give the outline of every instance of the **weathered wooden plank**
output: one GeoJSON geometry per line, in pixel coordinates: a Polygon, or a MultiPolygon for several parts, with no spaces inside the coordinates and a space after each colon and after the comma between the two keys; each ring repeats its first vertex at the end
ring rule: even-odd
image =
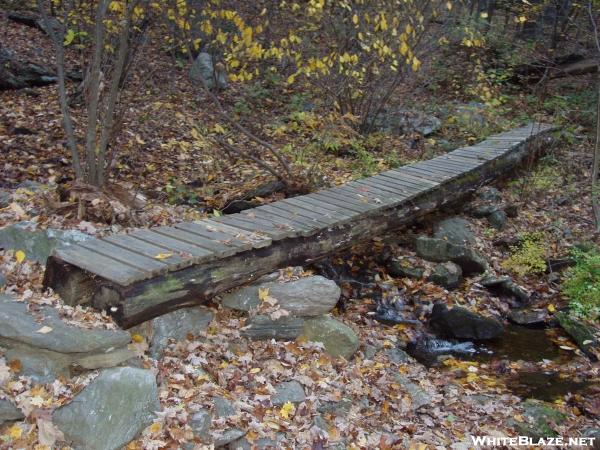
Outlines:
{"type": "Polygon", "coordinates": [[[429,172],[433,174],[439,174],[443,175],[452,176],[452,178],[455,174],[455,171],[447,169],[445,170],[441,170],[437,168],[435,168],[425,164],[426,161],[420,161],[420,162],[412,164],[406,167],[410,168],[423,170],[429,172]]]}
{"type": "Polygon", "coordinates": [[[286,199],[275,203],[272,206],[286,211],[290,213],[310,219],[316,222],[322,226],[329,226],[336,223],[336,218],[329,213],[323,212],[319,213],[314,211],[315,210],[294,199],[286,199]]]}
{"type": "Polygon", "coordinates": [[[361,201],[357,199],[353,199],[338,192],[337,193],[330,191],[323,191],[309,194],[314,198],[333,206],[343,207],[352,211],[357,214],[363,214],[378,209],[376,205],[372,205],[361,201]]]}
{"type": "Polygon", "coordinates": [[[184,223],[175,224],[174,227],[201,237],[207,239],[229,246],[237,248],[241,251],[249,250],[254,246],[248,241],[243,241],[229,234],[218,231],[210,231],[206,229],[206,227],[201,224],[192,222],[182,222],[184,223]]]}
{"type": "Polygon", "coordinates": [[[392,176],[381,174],[378,178],[373,180],[378,183],[382,183],[385,185],[396,187],[400,189],[406,193],[407,199],[419,194],[423,192],[426,188],[404,181],[392,176]]]}
{"type": "Polygon", "coordinates": [[[477,145],[486,148],[491,148],[504,150],[508,150],[521,142],[519,141],[515,141],[495,140],[484,140],[477,145]]]}
{"type": "Polygon", "coordinates": [[[80,246],[97,253],[145,271],[153,275],[157,275],[168,271],[168,264],[159,260],[131,251],[107,241],[99,239],[92,239],[79,243],[80,246]]]}
{"type": "Polygon", "coordinates": [[[238,252],[237,248],[230,247],[222,243],[208,239],[186,231],[171,227],[163,227],[152,228],[155,232],[174,239],[193,245],[204,248],[214,253],[218,258],[230,256],[238,252]]]}
{"type": "Polygon", "coordinates": [[[402,170],[410,174],[433,181],[442,183],[451,178],[449,174],[434,173],[419,166],[412,165],[402,166],[402,170]]]}
{"type": "Polygon", "coordinates": [[[55,253],[55,257],[65,262],[82,269],[88,272],[99,276],[109,281],[125,286],[138,281],[150,278],[152,275],[145,271],[124,263],[77,245],[71,246],[58,249],[55,253]]]}
{"type": "Polygon", "coordinates": [[[453,154],[447,154],[439,157],[437,157],[441,159],[453,161],[462,164],[470,170],[480,167],[485,164],[485,160],[479,159],[480,158],[464,157],[459,155],[453,154]]]}
{"type": "Polygon", "coordinates": [[[252,219],[242,214],[235,214],[221,217],[215,219],[217,222],[243,229],[247,231],[256,232],[269,236],[274,241],[280,240],[286,238],[289,234],[291,232],[283,227],[276,227],[274,223],[265,221],[260,219],[252,219]]]}
{"type": "Polygon", "coordinates": [[[370,203],[372,203],[389,206],[392,205],[396,205],[405,200],[406,196],[385,192],[371,186],[367,186],[363,184],[358,184],[355,180],[342,186],[338,186],[337,189],[342,192],[348,193],[348,195],[353,195],[362,198],[368,199],[370,203]]]}
{"type": "Polygon", "coordinates": [[[161,261],[169,265],[169,270],[177,270],[188,266],[192,264],[191,258],[182,258],[179,254],[172,252],[168,252],[165,248],[143,241],[132,236],[132,235],[125,234],[123,235],[113,235],[102,239],[111,243],[125,249],[131,250],[151,258],[161,258],[161,261]]]}
{"type": "Polygon", "coordinates": [[[205,262],[210,260],[216,258],[215,253],[202,247],[190,244],[170,237],[163,234],[158,233],[152,229],[142,229],[130,234],[131,236],[162,247],[167,251],[178,253],[183,257],[190,257],[194,264],[205,262]]]}
{"type": "MultiPolygon", "coordinates": [[[[181,259],[191,257],[195,263],[183,269],[168,263],[169,272],[157,277],[136,268],[78,246],[56,253],[50,258],[45,273],[44,285],[52,287],[71,304],[84,302],[112,312],[119,323],[130,326],[177,308],[202,302],[223,291],[250,281],[279,267],[308,263],[402,226],[457,199],[496,176],[511,173],[520,162],[547,146],[550,129],[538,135],[511,140],[495,139],[499,143],[520,142],[506,149],[482,147],[462,149],[432,160],[389,171],[370,179],[356,181],[318,193],[260,207],[245,213],[210,220],[230,228],[226,231],[215,229],[218,234],[193,233],[193,229],[169,228],[170,232],[188,233],[188,237],[203,238],[212,245],[221,245],[236,253],[220,257],[189,239],[174,238],[152,230],[143,230],[130,235],[145,242],[135,247],[125,247],[139,257],[151,256],[157,248],[173,249],[181,259]],[[267,240],[270,244],[258,249],[237,235],[239,231],[267,240]],[[231,248],[214,237],[229,242],[240,241],[239,247],[231,248]],[[291,227],[282,232],[287,223],[291,227]],[[104,266],[94,268],[96,262],[104,266]]],[[[202,220],[197,226],[206,226],[202,220]]]]}
{"type": "Polygon", "coordinates": [[[251,217],[253,213],[258,217],[284,224],[289,224],[295,231],[295,236],[310,236],[318,231],[322,226],[311,219],[292,213],[285,209],[276,208],[276,202],[271,204],[266,205],[247,211],[246,214],[251,217]]]}
{"type": "Polygon", "coordinates": [[[401,195],[404,200],[410,197],[411,194],[405,189],[380,180],[381,179],[375,180],[368,178],[367,179],[357,180],[356,183],[362,185],[376,189],[382,192],[387,192],[389,196],[389,194],[397,195],[401,195]]]}
{"type": "Polygon", "coordinates": [[[420,177],[406,171],[403,171],[401,167],[398,169],[394,169],[388,172],[393,173],[398,177],[404,180],[411,180],[418,185],[422,186],[424,188],[429,189],[433,189],[441,185],[438,181],[434,181],[420,177]]]}
{"type": "Polygon", "coordinates": [[[263,206],[242,211],[237,215],[235,216],[247,222],[258,223],[262,224],[272,229],[284,239],[287,238],[299,236],[299,225],[288,220],[275,216],[271,213],[266,213],[265,207],[269,205],[261,205],[263,206]]]}
{"type": "Polygon", "coordinates": [[[245,240],[251,243],[254,248],[262,248],[270,245],[273,241],[267,236],[251,232],[227,225],[223,223],[215,222],[210,219],[204,219],[201,223],[210,231],[214,230],[229,234],[241,240],[245,240]]]}
{"type": "Polygon", "coordinates": [[[304,209],[326,217],[331,217],[336,223],[343,224],[355,218],[355,212],[346,209],[325,204],[313,198],[308,198],[304,196],[287,199],[293,204],[304,209]]]}
{"type": "Polygon", "coordinates": [[[353,189],[357,191],[368,191],[372,195],[376,196],[376,199],[381,201],[382,206],[398,205],[405,201],[407,197],[406,193],[391,192],[390,190],[384,190],[380,187],[376,186],[373,184],[364,183],[364,180],[357,180],[347,184],[344,188],[353,189]]]}
{"type": "Polygon", "coordinates": [[[498,157],[492,151],[488,151],[484,152],[480,151],[475,151],[468,149],[460,149],[450,153],[450,154],[467,158],[471,158],[476,159],[482,161],[488,161],[496,159],[498,157]]]}
{"type": "Polygon", "coordinates": [[[435,161],[431,160],[427,167],[437,168],[441,168],[443,170],[453,170],[455,175],[460,175],[473,169],[471,168],[478,166],[466,167],[465,168],[465,164],[460,163],[449,160],[440,160],[436,159],[435,161]]]}
{"type": "Polygon", "coordinates": [[[391,181],[396,184],[405,187],[409,192],[420,193],[427,190],[431,188],[431,185],[424,183],[420,180],[411,179],[407,178],[403,173],[394,172],[386,171],[388,172],[381,173],[380,176],[391,181]]]}
{"type": "Polygon", "coordinates": [[[454,167],[447,166],[439,164],[430,160],[418,163],[417,167],[429,170],[434,173],[445,173],[450,175],[453,177],[461,173],[462,171],[461,169],[454,167]]]}

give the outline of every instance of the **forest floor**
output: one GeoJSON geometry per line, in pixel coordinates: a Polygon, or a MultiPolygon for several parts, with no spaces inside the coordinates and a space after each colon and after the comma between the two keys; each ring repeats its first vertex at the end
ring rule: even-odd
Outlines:
{"type": "MultiPolygon", "coordinates": [[[[516,436],[508,420],[525,421],[521,395],[510,384],[520,373],[552,372],[560,378],[591,383],[585,394],[565,392],[552,399],[553,406],[567,416],[555,429],[562,436],[578,436],[587,428],[600,427],[600,370],[568,338],[553,328],[547,330],[548,340],[556,345],[559,358],[534,361],[500,358],[466,360],[448,359],[442,368],[428,368],[416,362],[394,362],[387,350],[404,346],[421,331],[417,325],[384,326],[370,316],[375,299],[344,284],[345,303],[334,311],[334,316],[353,328],[360,337],[361,349],[351,361],[330,359],[319,346],[302,342],[248,341],[239,337],[245,318],[214,303],[215,319],[203,339],[171,344],[161,361],[142,355],[143,365],[158,374],[162,414],[128,449],[177,448],[191,439],[188,421],[198,407],[211,408],[214,396],[235,397],[240,413],[212,422],[215,433],[236,427],[248,430],[247,440],[284,437],[279,446],[290,448],[396,448],[472,448],[471,435],[516,436]],[[308,400],[291,412],[265,406],[265,396],[277,382],[293,379],[303,383],[308,400]],[[337,401],[347,397],[353,405],[343,414],[324,414],[328,430],[313,426],[319,403],[337,401]],[[415,384],[430,401],[418,410],[396,378],[399,373],[415,384]],[[202,380],[190,375],[198,363],[210,374],[202,380]]],[[[133,222],[126,218],[106,224],[106,205],[98,204],[86,220],[78,220],[74,209],[56,210],[61,185],[71,180],[55,87],[0,92],[1,187],[10,194],[10,205],[0,210],[0,228],[28,219],[44,227],[71,229],[101,235],[122,231],[133,225],[157,225],[209,216],[246,192],[272,179],[249,163],[235,159],[210,143],[213,135],[227,134],[226,126],[210,115],[211,107],[171,58],[153,55],[146,80],[134,79],[127,100],[129,106],[117,145],[120,151],[114,177],[149,197],[133,222]],[[35,189],[23,182],[41,183],[35,189]]],[[[530,101],[529,93],[511,90],[511,96],[501,108],[484,108],[480,113],[483,125],[462,122],[451,109],[470,100],[444,98],[422,89],[411,94],[413,102],[437,111],[450,108],[439,130],[433,136],[378,134],[366,138],[356,135],[340,117],[326,113],[308,96],[261,84],[246,88],[233,87],[222,94],[224,102],[242,122],[261,117],[254,128],[281,147],[300,173],[307,173],[319,185],[335,184],[443,152],[444,146],[457,147],[523,121],[523,111],[550,122],[557,122],[551,101],[541,104],[530,101]],[[332,138],[336,146],[316,145],[332,138]]],[[[468,218],[477,237],[477,245],[498,274],[506,274],[530,292],[535,306],[551,314],[567,304],[560,291],[560,276],[544,273],[518,275],[502,266],[512,250],[492,243],[533,232],[544,233],[547,258],[564,258],[578,242],[597,242],[590,201],[591,126],[572,122],[563,128],[563,136],[542,160],[498,184],[504,203],[517,205],[518,214],[502,232],[492,229],[485,219],[468,218]]],[[[506,302],[482,288],[477,277],[466,279],[457,290],[449,291],[426,281],[391,277],[379,255],[385,251],[431,270],[430,264],[417,258],[402,235],[369,249],[358,247],[331,260],[338,268],[356,279],[395,284],[415,310],[436,301],[468,306],[470,310],[505,316],[509,308],[506,302]]],[[[6,278],[5,291],[33,303],[55,303],[66,316],[87,326],[113,327],[109,317],[84,308],[70,309],[42,290],[43,266],[27,259],[18,263],[13,250],[1,250],[0,271],[6,278]]],[[[90,379],[84,376],[40,386],[23,376],[3,392],[19,403],[40,398],[46,410],[67,403],[90,379]]],[[[9,42],[23,58],[48,64],[53,59],[46,41],[32,29],[3,21],[1,40],[9,42]]],[[[35,418],[27,417],[16,433],[13,424],[0,429],[0,438],[11,448],[33,448],[39,440],[35,418]]],[[[558,99],[568,97],[582,87],[576,82],[564,81],[553,86],[558,99]]],[[[406,234],[427,233],[435,217],[409,229],[406,234]]],[[[281,198],[278,192],[260,202],[281,198]]],[[[448,215],[465,215],[459,207],[448,215]]],[[[6,366],[15,377],[19,368],[6,366]]],[[[239,146],[252,144],[239,139],[239,146]]]]}

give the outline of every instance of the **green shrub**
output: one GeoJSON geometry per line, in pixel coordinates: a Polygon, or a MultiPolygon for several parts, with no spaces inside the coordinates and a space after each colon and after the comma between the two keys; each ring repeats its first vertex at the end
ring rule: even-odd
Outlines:
{"type": "Polygon", "coordinates": [[[573,267],[568,269],[566,273],[566,277],[562,285],[562,292],[570,301],[570,305],[573,311],[579,315],[594,319],[600,317],[600,253],[596,247],[587,251],[575,250],[573,254],[577,264],[573,267]]]}
{"type": "Polygon", "coordinates": [[[522,243],[518,246],[511,247],[511,256],[502,263],[502,267],[506,269],[514,272],[521,276],[528,274],[545,272],[546,268],[546,260],[547,248],[545,242],[545,237],[543,233],[531,233],[524,235],[522,243]]]}

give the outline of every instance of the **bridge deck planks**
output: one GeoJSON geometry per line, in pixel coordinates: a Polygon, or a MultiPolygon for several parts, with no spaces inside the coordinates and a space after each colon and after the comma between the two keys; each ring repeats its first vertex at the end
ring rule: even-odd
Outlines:
{"type": "MultiPolygon", "coordinates": [[[[353,236],[360,232],[368,236],[369,230],[360,231],[360,223],[375,225],[380,215],[393,222],[399,215],[387,215],[394,207],[404,211],[416,211],[419,200],[445,191],[457,196],[454,190],[456,183],[471,173],[483,177],[482,172],[491,171],[516,155],[517,162],[528,152],[523,148],[538,135],[545,136],[552,130],[550,126],[533,124],[494,135],[475,145],[460,148],[429,160],[416,162],[369,177],[306,195],[286,199],[231,215],[177,224],[173,226],[136,230],[131,233],[90,240],[57,250],[49,261],[45,284],[67,294],[64,282],[56,279],[63,275],[51,275],[67,269],[68,274],[83,270],[81,277],[99,278],[98,286],[110,286],[125,301],[150,295],[144,283],[155,287],[157,279],[171,273],[176,278],[185,273],[192,272],[205,281],[192,281],[191,274],[181,292],[194,288],[194,283],[209,286],[224,278],[235,284],[242,275],[228,274],[224,261],[242,261],[245,265],[253,252],[262,252],[261,258],[285,258],[286,254],[277,254],[279,246],[289,246],[288,260],[307,251],[297,249],[293,245],[309,245],[310,251],[325,252],[330,244],[325,241],[318,243],[322,236],[328,236],[334,248],[349,244],[347,238],[331,239],[332,234],[341,229],[353,236]],[[204,276],[203,267],[223,267],[218,275],[204,276]]],[[[134,318],[120,317],[124,323],[130,324],[158,313],[145,312],[134,318]]],[[[239,269],[248,275],[264,271],[264,266],[239,269]]],[[[122,316],[124,310],[145,311],[143,304],[120,309],[122,316]]],[[[88,284],[96,285],[96,281],[87,280],[88,284]]],[[[92,303],[97,291],[90,297],[92,303]]]]}

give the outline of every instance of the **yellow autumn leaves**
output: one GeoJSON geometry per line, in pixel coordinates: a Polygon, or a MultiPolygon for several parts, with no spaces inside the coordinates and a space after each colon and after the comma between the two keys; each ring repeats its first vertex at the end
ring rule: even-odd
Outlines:
{"type": "MultiPolygon", "coordinates": [[[[301,80],[321,80],[326,78],[343,76],[351,89],[359,90],[362,83],[389,70],[398,72],[403,65],[416,72],[422,68],[416,47],[425,24],[422,5],[414,0],[404,0],[402,7],[393,6],[382,0],[367,2],[360,0],[330,1],[322,0],[311,0],[303,4],[296,2],[282,2],[274,6],[279,13],[289,18],[289,28],[278,36],[271,33],[267,42],[263,32],[267,28],[273,29],[265,10],[250,23],[236,10],[223,8],[219,2],[208,2],[203,10],[199,11],[189,7],[186,0],[177,0],[177,7],[168,9],[168,17],[184,32],[188,31],[189,23],[196,23],[203,34],[202,40],[209,40],[221,49],[230,80],[234,82],[247,82],[256,78],[266,69],[276,72],[282,67],[275,64],[285,60],[286,84],[294,84],[301,80]],[[345,46],[327,37],[332,30],[328,23],[331,17],[340,17],[354,28],[345,38],[358,44],[352,47],[345,46]]],[[[440,1],[435,7],[451,9],[451,2],[440,1]]],[[[200,45],[200,39],[196,37],[194,45],[197,49],[200,45]]]]}

